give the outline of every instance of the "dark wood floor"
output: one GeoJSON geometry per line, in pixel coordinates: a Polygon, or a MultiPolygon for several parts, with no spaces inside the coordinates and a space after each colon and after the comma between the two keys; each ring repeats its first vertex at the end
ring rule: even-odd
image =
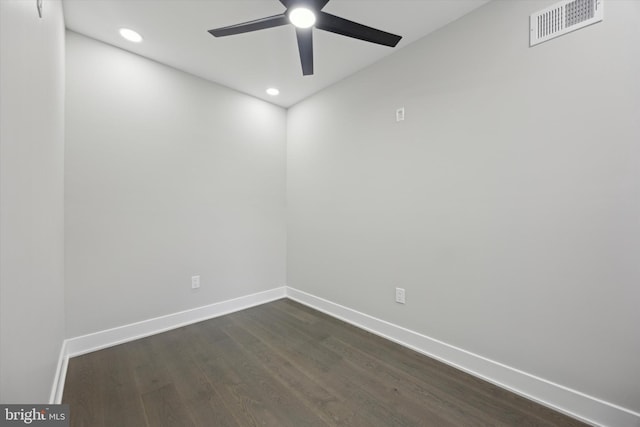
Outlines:
{"type": "Polygon", "coordinates": [[[105,427],[182,426],[336,426],[576,426],[584,424],[436,361],[289,300],[280,300],[275,302],[71,359],[68,368],[63,403],[70,404],[71,426],[105,427]]]}

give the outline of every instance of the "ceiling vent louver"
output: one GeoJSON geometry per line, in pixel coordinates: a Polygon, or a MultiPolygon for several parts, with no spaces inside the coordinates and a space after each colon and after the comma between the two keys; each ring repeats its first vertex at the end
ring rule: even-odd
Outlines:
{"type": "Polygon", "coordinates": [[[535,13],[530,16],[530,47],[603,20],[603,0],[566,0],[544,9],[535,13]]]}

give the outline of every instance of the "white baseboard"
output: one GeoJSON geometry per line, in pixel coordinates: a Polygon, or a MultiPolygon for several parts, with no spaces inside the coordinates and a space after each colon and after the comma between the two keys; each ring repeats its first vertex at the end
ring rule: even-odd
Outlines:
{"type": "Polygon", "coordinates": [[[593,425],[617,427],[640,427],[640,414],[630,410],[530,374],[418,333],[296,289],[287,286],[286,293],[288,298],[421,353],[522,396],[593,425]]]}
{"type": "Polygon", "coordinates": [[[221,316],[286,297],[433,358],[532,400],[593,425],[617,427],[640,427],[640,414],[630,410],[549,381],[399,326],[290,287],[282,287],[151,319],[65,340],[62,345],[49,403],[61,403],[69,358],[163,332],[190,324],[221,316]]]}
{"type": "Polygon", "coordinates": [[[68,363],[69,358],[120,344],[156,334],[187,325],[210,319],[286,297],[286,287],[281,287],[241,297],[167,315],[77,337],[64,340],[61,350],[56,373],[50,397],[50,403],[61,403],[68,363]]]}
{"type": "Polygon", "coordinates": [[[62,393],[64,389],[64,385],[66,377],[66,373],[68,364],[68,357],[67,352],[66,341],[65,339],[62,343],[57,364],[57,367],[50,396],[49,403],[52,404],[60,404],[62,397],[62,393]]]}
{"type": "Polygon", "coordinates": [[[281,287],[266,291],[208,305],[130,324],[77,337],[66,340],[67,356],[73,357],[134,340],[163,332],[183,326],[217,317],[286,297],[286,287],[281,287]]]}

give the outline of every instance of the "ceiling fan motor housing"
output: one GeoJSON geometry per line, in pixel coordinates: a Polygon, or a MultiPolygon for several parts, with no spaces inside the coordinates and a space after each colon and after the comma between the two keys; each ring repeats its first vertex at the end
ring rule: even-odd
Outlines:
{"type": "Polygon", "coordinates": [[[296,25],[296,34],[301,62],[303,75],[313,75],[313,28],[330,32],[357,39],[385,46],[395,47],[403,37],[390,33],[348,20],[322,11],[322,10],[330,0],[279,0],[286,8],[285,13],[225,27],[209,30],[214,37],[221,37],[266,29],[291,24],[296,25]],[[300,14],[301,22],[297,22],[297,14],[300,14]]]}

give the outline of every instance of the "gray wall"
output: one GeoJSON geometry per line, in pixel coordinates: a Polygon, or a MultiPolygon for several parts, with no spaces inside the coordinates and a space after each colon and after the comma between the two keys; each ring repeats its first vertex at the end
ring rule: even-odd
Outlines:
{"type": "Polygon", "coordinates": [[[72,337],[238,297],[285,285],[285,172],[286,110],[74,33],[67,33],[67,89],[65,193],[66,221],[66,289],[67,337],[72,337]],[[192,291],[190,277],[199,273],[202,285],[199,291],[192,291]]]}
{"type": "Polygon", "coordinates": [[[383,61],[291,108],[288,117],[288,285],[418,332],[557,383],[634,410],[640,410],[640,309],[640,57],[638,53],[640,1],[607,1],[604,22],[533,48],[528,48],[528,15],[553,3],[548,1],[494,1],[383,61]],[[406,288],[406,306],[394,303],[395,286],[406,288]],[[395,123],[395,108],[406,106],[406,122],[395,123]]]}
{"type": "Polygon", "coordinates": [[[2,0],[0,4],[0,303],[0,403],[34,402],[48,403],[64,332],[64,248],[63,225],[64,112],[64,25],[61,2],[45,1],[43,18],[39,19],[34,2],[2,0]]]}

